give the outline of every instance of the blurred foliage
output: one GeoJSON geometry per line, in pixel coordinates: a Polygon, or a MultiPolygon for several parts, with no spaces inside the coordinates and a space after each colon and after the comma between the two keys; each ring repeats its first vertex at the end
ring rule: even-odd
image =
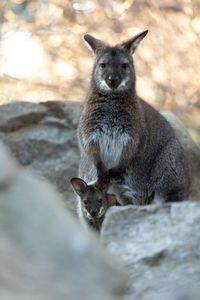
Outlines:
{"type": "Polygon", "coordinates": [[[149,32],[135,56],[135,61],[137,77],[137,90],[139,95],[159,109],[174,111],[186,125],[196,141],[200,143],[200,86],[200,0],[159,0],[155,1],[131,0],[70,0],[0,0],[0,24],[1,28],[0,35],[0,103],[18,99],[30,101],[53,100],[84,100],[89,83],[93,59],[91,54],[85,46],[82,40],[82,35],[87,32],[112,44],[116,43],[148,28],[149,32]]]}

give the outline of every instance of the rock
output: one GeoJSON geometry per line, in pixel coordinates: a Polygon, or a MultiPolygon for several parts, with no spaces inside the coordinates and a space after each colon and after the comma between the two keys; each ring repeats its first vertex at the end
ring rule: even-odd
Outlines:
{"type": "MultiPolygon", "coordinates": [[[[9,148],[12,154],[20,164],[32,168],[40,177],[33,176],[29,170],[20,168],[0,145],[0,242],[0,259],[1,265],[0,280],[1,298],[10,300],[43,299],[65,299],[80,300],[117,299],[124,291],[126,276],[116,262],[92,234],[83,232],[79,225],[65,208],[54,188],[49,185],[44,178],[47,178],[62,195],[68,208],[74,211],[76,205],[75,196],[69,183],[71,178],[77,175],[79,156],[76,137],[76,129],[81,108],[81,103],[66,101],[50,101],[37,104],[25,102],[14,102],[0,106],[0,138],[9,148]]],[[[200,203],[188,201],[181,203],[167,204],[163,206],[156,205],[141,207],[128,206],[111,208],[108,212],[102,228],[101,239],[109,249],[130,271],[130,290],[124,300],[196,300],[200,298],[199,282],[200,278],[200,246],[199,241],[200,203]]],[[[171,124],[176,134],[191,159],[193,170],[193,181],[191,190],[190,199],[200,200],[200,151],[179,120],[170,112],[161,112],[171,124]]]]}
{"type": "MultiPolygon", "coordinates": [[[[81,103],[72,101],[51,101],[38,103],[22,102],[19,101],[6,104],[0,106],[0,137],[11,150],[12,153],[22,165],[30,167],[34,169],[41,175],[48,179],[63,195],[63,199],[67,199],[66,204],[75,213],[76,202],[74,194],[70,184],[70,178],[77,176],[78,170],[79,155],[77,146],[76,131],[78,121],[81,109],[81,103]]],[[[168,119],[186,151],[187,151],[193,166],[193,172],[194,178],[191,190],[190,199],[200,199],[200,150],[178,119],[171,112],[163,112],[163,115],[168,119]]]]}
{"type": "Polygon", "coordinates": [[[139,207],[132,206],[118,207],[111,208],[107,213],[102,229],[101,238],[112,254],[119,257],[129,269],[130,273],[130,289],[129,294],[123,299],[128,300],[178,300],[185,299],[190,300],[199,298],[193,297],[193,289],[198,288],[197,292],[200,297],[200,289],[199,285],[200,277],[200,232],[199,228],[200,220],[200,203],[196,202],[186,201],[187,202],[167,204],[162,206],[154,205],[139,207]],[[189,298],[186,296],[189,291],[189,298]]]}
{"type": "Polygon", "coordinates": [[[63,208],[63,203],[54,189],[44,179],[38,178],[27,169],[23,169],[17,165],[14,161],[6,152],[4,147],[0,144],[0,254],[0,262],[1,266],[0,277],[0,281],[1,299],[18,300],[42,300],[46,299],[51,300],[64,300],[68,299],[75,300],[99,300],[106,299],[110,300],[119,299],[125,289],[126,275],[115,259],[109,255],[96,236],[91,233],[83,231],[78,222],[70,213],[63,208]]]}
{"type": "Polygon", "coordinates": [[[42,104],[37,104],[25,102],[13,102],[6,104],[2,105],[0,111],[1,111],[0,126],[0,131],[7,133],[18,130],[24,127],[32,125],[38,123],[47,113],[47,108],[42,104]]]}
{"type": "Polygon", "coordinates": [[[185,128],[181,121],[171,112],[161,112],[162,114],[168,121],[171,125],[177,137],[181,143],[189,158],[191,162],[192,168],[193,179],[190,191],[190,194],[189,199],[191,200],[195,200],[200,199],[200,147],[197,145],[188,132],[185,128]]]}
{"type": "Polygon", "coordinates": [[[61,193],[65,193],[68,198],[67,204],[73,211],[76,205],[75,196],[71,188],[70,179],[77,175],[79,156],[76,137],[76,128],[81,106],[78,102],[74,103],[69,101],[63,102],[50,101],[38,104],[25,102],[14,102],[0,106],[0,137],[11,150],[13,156],[17,158],[22,165],[31,167],[54,184],[61,193]]]}

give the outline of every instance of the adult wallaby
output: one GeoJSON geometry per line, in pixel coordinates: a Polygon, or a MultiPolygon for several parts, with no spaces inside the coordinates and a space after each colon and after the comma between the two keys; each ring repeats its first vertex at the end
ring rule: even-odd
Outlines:
{"type": "Polygon", "coordinates": [[[71,183],[75,192],[79,197],[79,201],[78,212],[79,218],[86,222],[89,226],[98,231],[100,231],[105,215],[109,207],[116,205],[119,205],[114,194],[108,192],[109,187],[107,183],[106,184],[100,181],[93,183],[89,183],[88,185],[85,181],[80,178],[72,178],[71,183]]]}
{"type": "Polygon", "coordinates": [[[172,201],[179,201],[187,199],[191,180],[190,164],[183,149],[166,119],[155,109],[137,96],[135,85],[136,79],[132,55],[141,41],[146,35],[148,31],[144,31],[130,39],[115,46],[110,46],[106,43],[89,35],[83,36],[95,55],[95,60],[89,93],[81,114],[78,129],[78,136],[81,160],[80,159],[79,176],[88,182],[99,178],[106,182],[108,178],[113,178],[117,185],[118,200],[122,205],[129,204],[147,204],[157,199],[163,202],[172,201]]]}

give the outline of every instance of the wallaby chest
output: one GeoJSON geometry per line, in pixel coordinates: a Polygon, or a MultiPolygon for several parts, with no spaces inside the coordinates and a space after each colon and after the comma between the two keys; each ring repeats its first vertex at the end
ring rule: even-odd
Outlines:
{"type": "Polygon", "coordinates": [[[86,126],[88,130],[88,143],[93,142],[99,146],[101,158],[105,165],[109,169],[115,167],[119,163],[122,152],[124,148],[127,144],[130,139],[130,134],[132,131],[132,121],[123,102],[123,99],[107,99],[106,101],[101,99],[95,98],[91,104],[90,102],[89,115],[87,110],[84,115],[85,117],[83,121],[86,126]]]}
{"type": "Polygon", "coordinates": [[[91,141],[95,141],[94,142],[99,144],[100,152],[101,159],[102,159],[106,167],[109,169],[116,166],[119,162],[123,149],[126,145],[130,139],[128,132],[127,132],[120,126],[111,126],[111,124],[105,124],[100,128],[98,128],[93,131],[91,135],[91,141]]]}

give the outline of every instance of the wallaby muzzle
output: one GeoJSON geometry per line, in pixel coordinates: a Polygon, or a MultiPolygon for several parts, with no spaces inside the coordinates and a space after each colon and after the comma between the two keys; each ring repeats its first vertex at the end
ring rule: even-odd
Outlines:
{"type": "Polygon", "coordinates": [[[116,89],[119,85],[121,81],[118,75],[117,75],[111,74],[113,75],[109,75],[106,79],[106,82],[109,87],[109,88],[114,89],[116,89]]]}

